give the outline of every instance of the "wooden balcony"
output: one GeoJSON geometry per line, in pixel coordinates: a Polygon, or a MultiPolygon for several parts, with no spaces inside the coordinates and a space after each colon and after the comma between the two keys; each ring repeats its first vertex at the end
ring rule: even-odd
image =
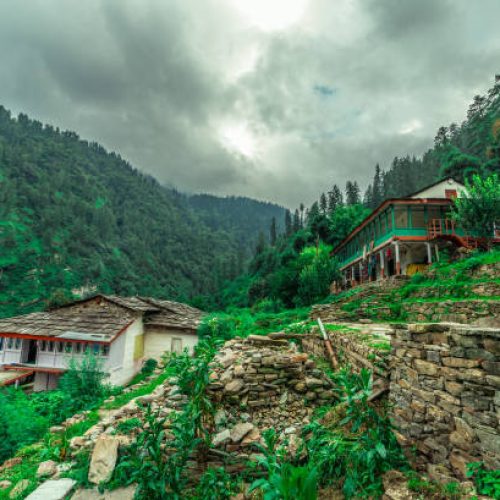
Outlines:
{"type": "Polygon", "coordinates": [[[433,219],[429,221],[427,231],[429,240],[444,236],[457,236],[456,229],[456,225],[455,221],[451,219],[446,218],[444,219],[433,219]]]}

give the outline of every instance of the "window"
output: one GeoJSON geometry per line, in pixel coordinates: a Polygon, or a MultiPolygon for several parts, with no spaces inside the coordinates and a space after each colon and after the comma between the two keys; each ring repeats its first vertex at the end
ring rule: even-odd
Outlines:
{"type": "Polygon", "coordinates": [[[100,349],[100,344],[95,343],[93,344],[92,345],[92,353],[95,355],[99,355],[100,349]]]}
{"type": "Polygon", "coordinates": [[[47,344],[47,352],[54,352],[54,342],[52,341],[48,341],[47,344]]]}
{"type": "Polygon", "coordinates": [[[17,350],[19,350],[21,348],[22,340],[20,338],[16,338],[15,341],[15,347],[13,347],[17,350]]]}
{"type": "Polygon", "coordinates": [[[428,207],[428,221],[431,222],[436,219],[439,220],[442,218],[441,211],[439,206],[435,206],[433,207],[428,207]]]}
{"type": "Polygon", "coordinates": [[[9,338],[7,341],[7,343],[6,348],[10,350],[11,349],[13,349],[14,341],[14,339],[13,338],[9,338]]]}
{"type": "Polygon", "coordinates": [[[408,226],[408,214],[407,207],[396,207],[395,210],[395,222],[396,228],[407,228],[408,226]]]}
{"type": "Polygon", "coordinates": [[[171,343],[171,351],[177,353],[182,353],[182,340],[181,338],[177,338],[173,337],[171,343]]]}
{"type": "Polygon", "coordinates": [[[107,357],[109,354],[109,345],[107,344],[103,344],[101,347],[101,354],[103,357],[107,357]]]}
{"type": "Polygon", "coordinates": [[[425,228],[426,226],[425,222],[424,207],[412,207],[411,209],[412,221],[412,227],[415,228],[425,228]]]}
{"type": "Polygon", "coordinates": [[[75,354],[81,354],[82,350],[82,344],[79,342],[77,342],[74,347],[74,350],[75,354]]]}
{"type": "Polygon", "coordinates": [[[41,352],[45,352],[47,349],[47,342],[45,340],[41,340],[43,341],[40,341],[40,350],[41,352]]]}
{"type": "Polygon", "coordinates": [[[0,337],[0,351],[4,350],[3,349],[4,343],[4,338],[2,337],[0,337]]]}
{"type": "Polygon", "coordinates": [[[446,189],[445,192],[445,197],[449,199],[453,199],[457,198],[457,191],[454,189],[446,189]]]}
{"type": "Polygon", "coordinates": [[[390,210],[389,209],[386,213],[385,211],[385,216],[387,223],[387,230],[389,233],[392,229],[392,214],[390,210]]]}
{"type": "Polygon", "coordinates": [[[62,353],[64,349],[64,343],[62,342],[57,342],[57,351],[58,353],[62,353]]]}
{"type": "Polygon", "coordinates": [[[64,349],[65,353],[70,354],[72,353],[73,347],[72,343],[68,342],[65,343],[65,347],[64,349]]]}

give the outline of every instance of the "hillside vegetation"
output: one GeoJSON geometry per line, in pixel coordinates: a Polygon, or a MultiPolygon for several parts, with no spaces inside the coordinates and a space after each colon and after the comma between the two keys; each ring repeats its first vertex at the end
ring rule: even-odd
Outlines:
{"type": "Polygon", "coordinates": [[[272,217],[282,221],[285,210],[276,205],[243,198],[221,198],[203,195],[189,197],[162,186],[154,179],[137,171],[117,154],[108,152],[100,145],[82,140],[73,132],[62,131],[33,120],[22,114],[15,118],[0,106],[0,248],[0,316],[30,311],[69,298],[73,289],[96,290],[125,295],[139,294],[190,300],[197,296],[211,296],[224,281],[241,273],[250,252],[249,243],[257,238],[259,230],[267,227],[272,217]]]}

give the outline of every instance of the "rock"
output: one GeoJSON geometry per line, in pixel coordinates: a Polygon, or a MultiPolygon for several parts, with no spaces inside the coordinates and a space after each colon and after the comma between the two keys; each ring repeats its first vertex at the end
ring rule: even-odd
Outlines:
{"type": "Polygon", "coordinates": [[[57,471],[57,464],[55,461],[51,460],[47,460],[39,464],[36,475],[38,479],[39,478],[47,476],[53,476],[57,471]]]}
{"type": "Polygon", "coordinates": [[[241,442],[242,446],[247,446],[254,443],[258,443],[260,441],[261,437],[260,431],[256,428],[254,428],[245,436],[241,442]]]}
{"type": "Polygon", "coordinates": [[[214,447],[216,447],[221,444],[223,444],[227,442],[231,439],[231,433],[229,429],[226,429],[216,434],[212,440],[212,443],[214,447]]]}
{"type": "Polygon", "coordinates": [[[308,389],[309,388],[321,387],[323,386],[323,382],[322,380],[310,377],[309,377],[305,379],[305,383],[308,389]]]}
{"type": "Polygon", "coordinates": [[[22,494],[30,485],[30,481],[26,479],[23,479],[18,482],[10,492],[8,497],[12,499],[16,498],[22,494]]]}
{"type": "Polygon", "coordinates": [[[67,478],[62,478],[64,479],[50,480],[43,483],[34,491],[26,497],[26,500],[63,500],[72,490],[76,484],[75,480],[67,478]]]}
{"type": "Polygon", "coordinates": [[[418,359],[414,359],[414,364],[416,371],[420,374],[428,375],[430,376],[436,376],[439,370],[439,366],[433,363],[426,361],[418,359]]]}
{"type": "Polygon", "coordinates": [[[118,451],[119,440],[114,437],[108,436],[102,436],[97,439],[92,455],[88,476],[89,481],[95,484],[98,484],[109,481],[113,473],[116,463],[118,451]]]}
{"type": "Polygon", "coordinates": [[[0,490],[4,490],[10,488],[12,486],[12,482],[9,480],[4,480],[0,481],[0,490]]]}
{"type": "Polygon", "coordinates": [[[231,441],[234,443],[239,443],[249,432],[253,430],[254,426],[252,423],[240,423],[238,424],[231,430],[230,435],[231,441]]]}
{"type": "Polygon", "coordinates": [[[74,449],[85,446],[86,442],[86,441],[83,437],[79,436],[76,436],[70,440],[70,448],[74,449]]]}
{"type": "Polygon", "coordinates": [[[105,491],[104,493],[100,493],[97,489],[81,489],[77,490],[70,500],[133,500],[135,495],[136,487],[134,484],[125,488],[120,488],[110,491],[105,491]]]}
{"type": "Polygon", "coordinates": [[[0,471],[3,470],[11,468],[16,465],[20,464],[22,462],[22,458],[20,457],[15,457],[5,461],[0,468],[0,471]]]}
{"type": "Polygon", "coordinates": [[[216,426],[220,426],[224,425],[227,421],[227,414],[224,409],[220,409],[215,413],[214,418],[214,422],[216,426]]]}
{"type": "Polygon", "coordinates": [[[383,479],[384,491],[383,500],[411,500],[413,496],[408,488],[407,483],[407,479],[402,472],[396,470],[392,470],[387,472],[383,475],[383,479]]]}
{"type": "Polygon", "coordinates": [[[234,379],[226,385],[224,391],[228,394],[237,394],[243,389],[244,385],[244,384],[243,380],[239,379],[234,379]]]}
{"type": "Polygon", "coordinates": [[[62,426],[52,426],[51,428],[50,426],[49,432],[55,434],[64,432],[64,427],[62,426]]]}

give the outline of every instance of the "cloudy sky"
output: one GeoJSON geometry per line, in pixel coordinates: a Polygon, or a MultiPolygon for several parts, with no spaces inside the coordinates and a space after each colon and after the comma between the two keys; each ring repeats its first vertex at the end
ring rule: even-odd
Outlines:
{"type": "Polygon", "coordinates": [[[140,169],[184,191],[247,195],[295,207],[301,201],[309,203],[335,182],[343,186],[348,178],[366,185],[377,162],[386,167],[395,155],[420,154],[430,146],[438,126],[462,121],[473,95],[487,91],[500,67],[499,0],[17,0],[0,0],[0,103],[15,113],[22,111],[39,120],[73,130],[86,139],[95,140],[116,151],[140,169]]]}

